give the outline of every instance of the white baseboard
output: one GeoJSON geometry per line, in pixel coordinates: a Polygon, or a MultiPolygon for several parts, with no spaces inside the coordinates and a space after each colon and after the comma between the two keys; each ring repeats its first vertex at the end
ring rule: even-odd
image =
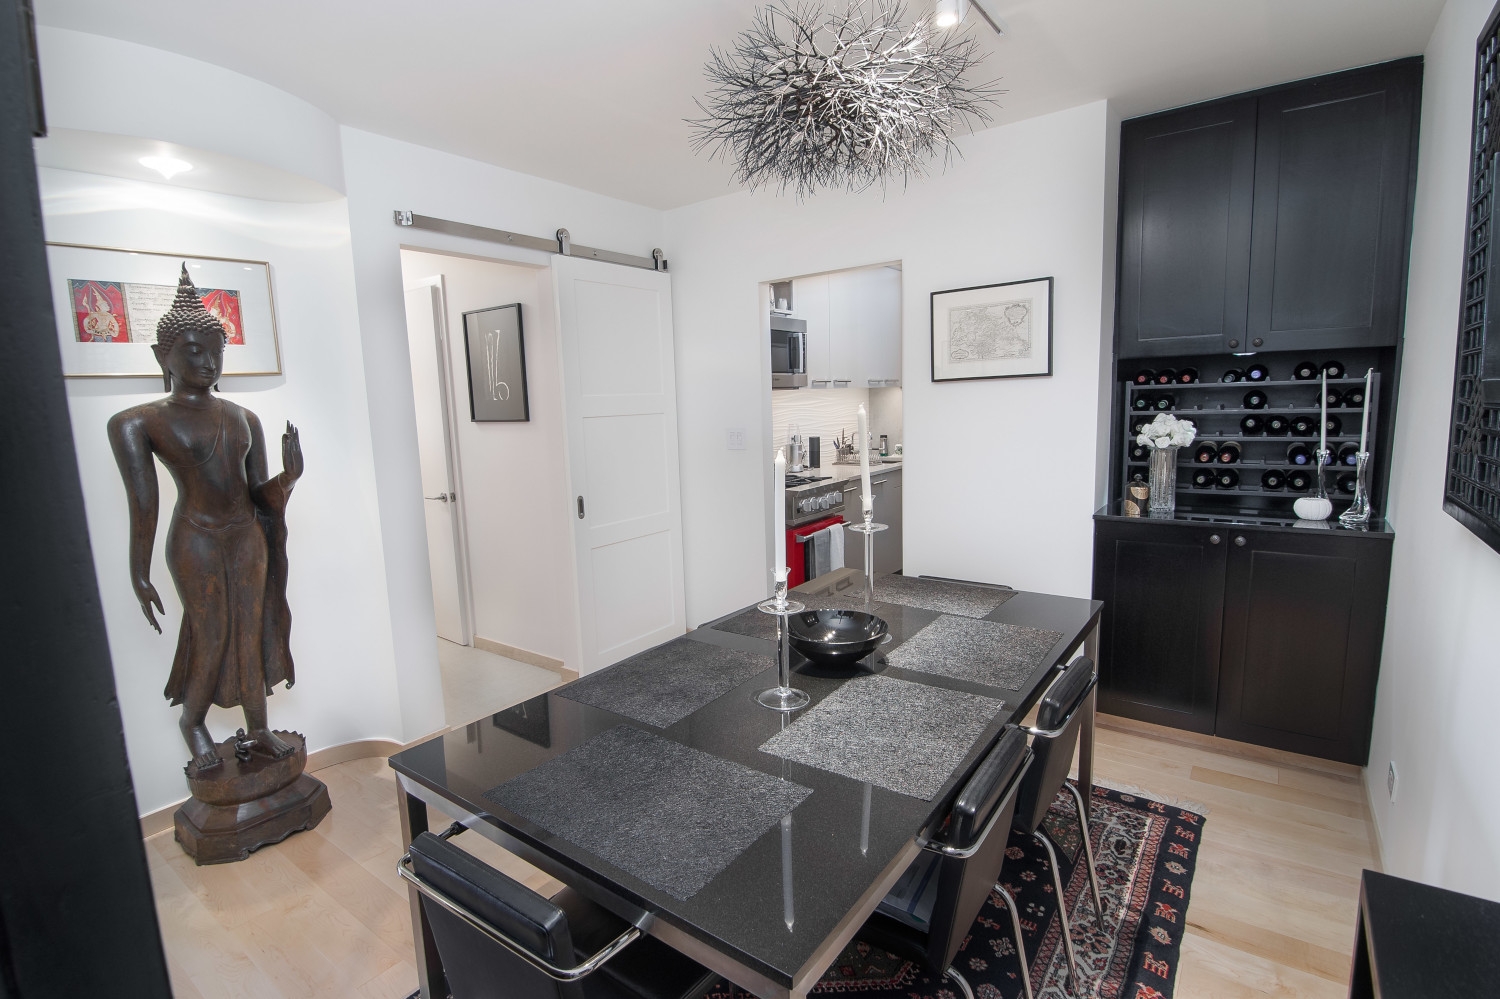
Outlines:
{"type": "Polygon", "coordinates": [[[489,652],[542,668],[557,673],[565,679],[569,681],[578,679],[578,672],[566,668],[562,660],[475,635],[473,639],[473,648],[489,652]]]}

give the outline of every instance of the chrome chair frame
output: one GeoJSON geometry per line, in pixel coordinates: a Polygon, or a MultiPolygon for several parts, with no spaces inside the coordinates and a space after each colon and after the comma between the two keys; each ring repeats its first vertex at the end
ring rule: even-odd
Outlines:
{"type": "MultiPolygon", "coordinates": [[[[561,982],[572,982],[580,980],[597,970],[644,934],[642,928],[633,924],[590,957],[575,966],[566,968],[555,965],[527,948],[478,916],[444,893],[423,881],[412,869],[411,853],[407,852],[398,860],[397,874],[416,888],[419,892],[481,933],[489,939],[551,978],[561,982]]],[[[456,822],[437,837],[446,841],[466,829],[461,823],[456,822]]]]}

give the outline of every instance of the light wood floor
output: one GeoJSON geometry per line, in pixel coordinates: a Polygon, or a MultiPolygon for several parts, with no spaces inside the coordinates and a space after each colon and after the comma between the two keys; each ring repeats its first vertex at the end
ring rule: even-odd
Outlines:
{"type": "MultiPolygon", "coordinates": [[[[1222,744],[1165,741],[1161,733],[1119,730],[1101,718],[1096,755],[1098,780],[1206,805],[1209,813],[1193,886],[1176,993],[1186,999],[1256,996],[1345,997],[1360,869],[1377,865],[1363,791],[1353,768],[1222,744]]],[[[329,786],[334,810],[317,829],[262,849],[240,864],[196,868],[167,832],[146,840],[159,916],[177,999],[232,997],[352,997],[403,999],[416,987],[406,894],[393,869],[400,852],[394,779],[384,759],[342,763],[317,773],[329,786]]],[[[551,892],[556,883],[475,835],[454,840],[540,891],[551,892]]]]}

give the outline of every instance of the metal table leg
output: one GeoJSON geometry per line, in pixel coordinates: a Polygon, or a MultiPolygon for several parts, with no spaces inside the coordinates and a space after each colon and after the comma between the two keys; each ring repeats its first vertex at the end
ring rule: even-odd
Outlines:
{"type": "MultiPolygon", "coordinates": [[[[1080,731],[1078,765],[1078,784],[1086,802],[1091,804],[1092,800],[1096,702],[1097,688],[1090,691],[1083,707],[1084,717],[1080,731]]],[[[1098,655],[1100,634],[1100,625],[1097,620],[1084,640],[1084,654],[1094,662],[1097,674],[1099,667],[1098,655]]]]}
{"type": "MultiPolygon", "coordinates": [[[[418,983],[422,999],[446,999],[449,993],[435,939],[421,903],[421,897],[416,888],[408,885],[408,890],[418,983]]],[[[429,829],[426,803],[418,797],[408,794],[398,783],[397,791],[403,853],[409,848],[413,839],[429,829]]]]}

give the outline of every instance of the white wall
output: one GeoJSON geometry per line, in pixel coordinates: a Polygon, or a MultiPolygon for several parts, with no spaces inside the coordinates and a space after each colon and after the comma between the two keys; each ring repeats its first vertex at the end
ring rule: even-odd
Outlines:
{"type": "Polygon", "coordinates": [[[769,348],[763,337],[761,281],[898,260],[903,273],[903,387],[906,459],[904,503],[905,571],[1003,582],[1032,589],[1086,596],[1090,590],[1092,535],[1090,517],[1099,488],[1092,446],[1099,426],[1101,353],[1109,352],[1103,331],[1106,255],[1116,209],[1108,196],[1108,107],[1102,102],[981,132],[962,141],[963,154],[944,175],[885,193],[821,194],[800,204],[791,198],[738,194],[666,212],[665,236],[673,261],[689,625],[693,625],[763,597],[769,584],[769,533],[725,530],[725,522],[763,523],[769,503],[768,440],[751,440],[743,453],[726,450],[725,428],[765,428],[769,423],[769,348]],[[938,384],[929,381],[930,291],[1046,276],[1055,277],[1053,377],[938,384]]]}
{"type": "MultiPolygon", "coordinates": [[[[50,240],[270,261],[284,375],[223,379],[224,396],[256,412],[266,430],[272,471],[280,470],[279,430],[288,419],[299,426],[307,467],[288,508],[291,638],[297,683],[290,691],[279,688],[269,702],[272,726],[302,731],[312,750],[372,737],[401,738],[390,634],[381,611],[384,602],[369,432],[359,354],[346,210],[342,202],[283,205],[70,172],[45,170],[40,172],[45,230],[50,240]]],[[[162,636],[143,620],[129,581],[127,499],[105,435],[106,420],[115,412],[163,395],[160,378],[139,379],[69,379],[66,383],[90,531],[137,799],[145,813],[186,797],[182,767],[188,755],[175,724],[181,708],[171,708],[162,694],[175,649],[181,609],[162,554],[176,496],[171,477],[158,467],[162,494],[152,578],[167,608],[162,636]]],[[[217,739],[244,725],[242,713],[214,708],[208,721],[217,739]]]]}
{"type": "Polygon", "coordinates": [[[1466,230],[1468,151],[1476,38],[1491,8],[1491,0],[1449,0],[1427,48],[1404,358],[1394,444],[1389,517],[1397,533],[1370,762],[1366,777],[1388,872],[1500,900],[1500,801],[1494,793],[1494,769],[1500,744],[1493,709],[1500,700],[1500,660],[1494,635],[1495,613],[1500,603],[1500,556],[1441,510],[1466,230]],[[1387,762],[1394,760],[1401,778],[1396,803],[1388,801],[1387,762]]]}
{"type": "Polygon", "coordinates": [[[550,268],[402,250],[401,269],[407,286],[439,273],[445,280],[450,353],[448,360],[461,469],[460,508],[465,518],[473,599],[475,635],[563,661],[566,668],[578,670],[577,628],[571,554],[559,353],[550,268]],[[530,420],[522,423],[474,423],[470,418],[462,313],[520,302],[530,420]]]}

